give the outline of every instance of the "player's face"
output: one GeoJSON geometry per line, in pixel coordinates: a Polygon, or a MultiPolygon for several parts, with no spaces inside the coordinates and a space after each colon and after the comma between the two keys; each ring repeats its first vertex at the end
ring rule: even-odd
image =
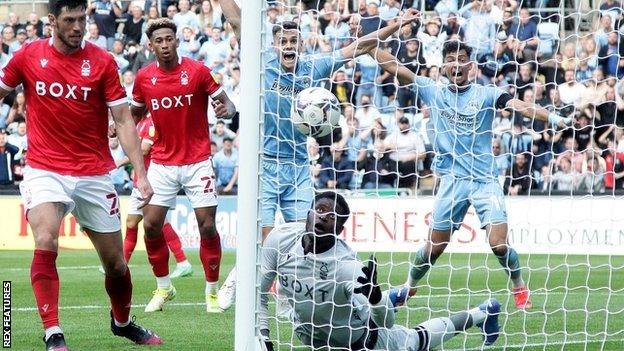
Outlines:
{"type": "Polygon", "coordinates": [[[446,55],[444,59],[444,64],[443,69],[446,76],[452,84],[459,86],[463,86],[467,84],[469,78],[469,74],[472,68],[472,63],[469,56],[464,49],[457,52],[451,52],[446,55]]]}
{"type": "Polygon", "coordinates": [[[84,36],[86,31],[86,14],[84,8],[77,8],[75,9],[64,9],[58,17],[51,14],[49,16],[50,23],[55,28],[54,32],[57,38],[66,46],[70,49],[78,49],[81,45],[84,36]]]}
{"type": "Polygon", "coordinates": [[[343,226],[338,219],[338,216],[335,202],[331,199],[323,198],[316,202],[314,208],[309,211],[307,216],[306,227],[306,232],[314,233],[317,238],[328,237],[327,234],[330,234],[331,240],[338,233],[342,232],[343,226]]]}
{"type": "Polygon", "coordinates": [[[161,28],[154,31],[150,40],[150,46],[153,50],[159,62],[168,62],[177,61],[177,54],[178,40],[173,30],[169,28],[161,28]]]}
{"type": "Polygon", "coordinates": [[[274,37],[274,45],[282,66],[286,71],[293,72],[296,66],[298,55],[303,49],[303,45],[298,31],[294,29],[292,30],[286,30],[276,33],[274,37]]]}

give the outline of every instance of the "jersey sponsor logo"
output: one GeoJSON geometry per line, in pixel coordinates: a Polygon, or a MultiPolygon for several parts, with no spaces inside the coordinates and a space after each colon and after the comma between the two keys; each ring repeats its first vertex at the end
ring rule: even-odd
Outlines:
{"type": "Polygon", "coordinates": [[[188,85],[189,81],[189,76],[186,70],[181,72],[180,80],[180,84],[183,85],[188,85]]]}
{"type": "Polygon", "coordinates": [[[83,62],[81,68],[81,75],[85,77],[91,76],[90,75],[91,71],[90,60],[83,60],[83,62]]]}
{"type": "Polygon", "coordinates": [[[40,61],[41,67],[44,68],[45,68],[48,62],[48,60],[44,58],[43,57],[40,61]]]}
{"type": "Polygon", "coordinates": [[[161,109],[161,108],[166,109],[190,106],[191,104],[193,94],[187,94],[185,95],[180,95],[169,97],[164,97],[160,99],[151,99],[152,112],[161,109]]]}
{"type": "Polygon", "coordinates": [[[289,277],[285,275],[280,275],[279,278],[280,285],[287,289],[291,288],[297,295],[303,293],[304,297],[306,297],[312,300],[319,301],[319,297],[321,302],[325,302],[328,296],[329,292],[328,290],[322,289],[313,285],[311,286],[305,283],[301,283],[299,280],[292,278],[289,279],[289,277]],[[314,299],[316,295],[317,299],[314,299]]]}
{"type": "Polygon", "coordinates": [[[152,85],[154,85],[155,87],[157,80],[157,79],[158,78],[155,77],[151,78],[152,85]]]}
{"type": "Polygon", "coordinates": [[[271,86],[271,90],[275,91],[282,95],[296,95],[302,91],[306,88],[310,86],[310,82],[304,79],[303,86],[297,86],[293,84],[280,84],[279,79],[275,79],[271,86]]]}
{"type": "Polygon", "coordinates": [[[82,101],[87,101],[89,92],[92,90],[90,87],[79,86],[67,84],[66,83],[62,84],[57,82],[54,82],[48,85],[42,81],[35,81],[35,87],[36,93],[41,96],[51,95],[53,97],[58,98],[63,97],[67,99],[70,99],[82,101]]]}

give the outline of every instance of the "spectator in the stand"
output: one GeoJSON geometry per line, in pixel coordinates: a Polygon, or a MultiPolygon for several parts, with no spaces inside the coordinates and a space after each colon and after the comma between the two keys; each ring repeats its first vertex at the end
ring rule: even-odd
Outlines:
{"type": "Polygon", "coordinates": [[[150,6],[147,10],[147,21],[154,20],[160,18],[160,15],[157,7],[155,6],[150,6]]]}
{"type": "Polygon", "coordinates": [[[178,49],[178,55],[181,57],[187,57],[191,59],[195,59],[200,49],[200,44],[196,39],[196,35],[192,27],[186,25],[182,30],[182,38],[180,41],[178,49]]]}
{"type": "Polygon", "coordinates": [[[117,18],[122,17],[122,10],[115,0],[97,0],[92,2],[89,8],[89,13],[98,27],[99,33],[107,39],[107,45],[108,51],[112,49],[116,34],[117,28],[117,18]]]}
{"type": "Polygon", "coordinates": [[[537,45],[538,47],[539,41],[537,35],[537,25],[531,18],[528,8],[524,8],[520,10],[519,17],[519,21],[510,28],[509,39],[511,42],[510,48],[518,59],[522,62],[532,61],[536,59],[537,45]]]}
{"type": "Polygon", "coordinates": [[[553,180],[552,173],[554,164],[555,163],[551,162],[542,166],[537,174],[537,179],[535,179],[536,183],[536,187],[539,191],[544,192],[548,192],[553,190],[553,180]]]}
{"type": "Polygon", "coordinates": [[[503,24],[505,20],[505,13],[515,13],[517,6],[517,2],[513,0],[494,0],[490,8],[490,15],[491,17],[497,25],[503,24]]]}
{"type": "Polygon", "coordinates": [[[134,72],[136,76],[137,71],[148,65],[156,60],[156,58],[154,52],[146,47],[145,47],[141,50],[139,50],[134,61],[132,68],[133,74],[134,72]]]}
{"type": "Polygon", "coordinates": [[[11,108],[9,105],[4,102],[4,97],[0,99],[0,129],[5,129],[7,126],[7,121],[11,108]]]}
{"type": "Polygon", "coordinates": [[[608,34],[614,30],[613,26],[613,22],[610,14],[606,13],[601,16],[599,23],[597,22],[598,27],[594,33],[595,40],[599,47],[607,45],[608,39],[608,34]]]}
{"type": "Polygon", "coordinates": [[[2,40],[3,42],[6,46],[6,51],[4,51],[7,55],[12,56],[12,55],[20,46],[15,36],[15,32],[12,26],[7,26],[2,29],[2,40]]]}
{"type": "Polygon", "coordinates": [[[215,11],[210,0],[203,0],[199,9],[198,19],[199,23],[202,28],[207,25],[211,27],[222,27],[223,25],[221,19],[222,15],[221,11],[215,11]]]}
{"type": "Polygon", "coordinates": [[[620,79],[624,78],[624,42],[619,33],[614,31],[614,32],[609,33],[606,45],[602,46],[599,52],[599,60],[605,74],[607,75],[616,77],[620,79]]]}
{"type": "Polygon", "coordinates": [[[347,76],[343,69],[336,71],[332,80],[331,90],[341,104],[354,104],[354,87],[352,81],[347,76]]]}
{"type": "Polygon", "coordinates": [[[233,146],[233,139],[229,137],[225,137],[222,142],[223,146],[221,150],[217,154],[213,156],[213,161],[215,169],[217,185],[216,183],[218,194],[237,194],[237,183],[239,172],[238,159],[239,161],[238,151],[233,146]]]}
{"type": "Polygon", "coordinates": [[[44,25],[43,34],[42,38],[50,38],[52,35],[52,27],[50,23],[45,23],[44,25]]]}
{"type": "Polygon", "coordinates": [[[580,82],[585,82],[592,77],[594,70],[593,68],[589,66],[589,59],[588,54],[583,50],[579,55],[579,65],[576,71],[575,79],[580,82]]]}
{"type": "Polygon", "coordinates": [[[360,102],[357,107],[355,113],[355,117],[359,120],[360,124],[360,128],[365,129],[369,128],[373,125],[374,121],[380,118],[379,110],[371,104],[371,100],[369,95],[363,95],[360,102]]]}
{"type": "Polygon", "coordinates": [[[311,178],[312,183],[315,188],[319,188],[319,176],[321,168],[320,149],[319,142],[318,144],[317,140],[311,137],[308,137],[306,142],[311,178]]]}
{"type": "Polygon", "coordinates": [[[366,12],[362,14],[360,11],[360,14],[362,18],[360,24],[362,28],[362,34],[366,35],[376,31],[380,28],[386,27],[387,22],[379,17],[379,12],[378,3],[375,1],[369,1],[366,7],[366,12]]]}
{"type": "Polygon", "coordinates": [[[29,23],[26,27],[26,37],[27,35],[26,42],[27,44],[35,41],[39,39],[39,35],[38,37],[36,26],[29,23]]]}
{"type": "Polygon", "coordinates": [[[567,69],[564,74],[564,78],[565,82],[559,85],[558,88],[562,102],[565,104],[571,104],[575,105],[579,103],[583,96],[586,91],[586,86],[580,83],[575,80],[575,71],[572,69],[567,69]]]}
{"type": "Polygon", "coordinates": [[[573,114],[575,109],[573,105],[564,103],[561,99],[561,95],[558,88],[554,88],[549,91],[549,104],[546,108],[554,112],[561,116],[569,116],[573,114]]]}
{"type": "Polygon", "coordinates": [[[18,154],[19,150],[16,146],[10,144],[7,140],[7,134],[5,129],[0,128],[0,185],[8,185],[13,184],[14,180],[13,167],[16,163],[15,159],[15,155],[18,154]]]}
{"type": "Polygon", "coordinates": [[[460,40],[464,40],[464,31],[461,25],[459,24],[457,14],[454,12],[450,12],[446,20],[446,26],[445,24],[442,30],[447,34],[447,36],[450,40],[455,39],[460,40]]]}
{"type": "MultiPolygon", "coordinates": [[[[398,16],[401,10],[401,1],[395,0],[383,0],[383,5],[379,7],[378,11],[381,19],[385,21],[388,21],[398,16]]],[[[451,0],[449,1],[455,1],[451,0]]]]}
{"type": "Polygon", "coordinates": [[[361,106],[364,105],[363,100],[364,95],[368,96],[377,108],[382,107],[383,95],[381,88],[377,83],[377,78],[381,75],[382,71],[375,59],[368,55],[358,56],[355,60],[356,64],[356,77],[359,77],[359,84],[357,85],[356,98],[356,104],[361,106]]]}
{"type": "Polygon", "coordinates": [[[182,38],[181,28],[185,26],[189,26],[197,32],[201,31],[201,26],[198,18],[196,14],[189,9],[191,9],[189,0],[180,0],[178,3],[179,12],[173,16],[173,20],[176,25],[178,29],[178,37],[182,38]]]}
{"type": "MultiPolygon", "coordinates": [[[[127,192],[127,191],[132,189],[132,183],[129,176],[128,172],[123,167],[119,167],[109,172],[111,178],[116,191],[118,194],[127,192]]],[[[126,157],[124,152],[119,142],[118,138],[114,137],[115,138],[109,138],[109,148],[115,164],[119,164],[120,161],[126,157]]]]}
{"type": "Polygon", "coordinates": [[[492,144],[492,152],[494,156],[494,164],[495,168],[494,173],[498,178],[499,183],[504,187],[505,178],[509,171],[510,167],[510,163],[509,154],[502,154],[502,144],[500,139],[493,139],[492,144]]]}
{"type": "Polygon", "coordinates": [[[613,140],[609,140],[607,149],[606,149],[604,157],[606,165],[605,184],[606,189],[615,190],[624,189],[624,150],[616,150],[616,144],[613,140]]]}
{"type": "Polygon", "coordinates": [[[522,195],[527,194],[530,189],[532,185],[532,181],[530,167],[526,156],[523,152],[515,155],[514,160],[511,171],[511,176],[507,180],[507,191],[509,195],[522,195]]]}
{"type": "Polygon", "coordinates": [[[514,85],[517,93],[517,98],[522,99],[525,91],[532,88],[532,84],[534,83],[536,77],[531,63],[524,63],[519,66],[519,73],[516,77],[514,85]]]}
{"type": "Polygon", "coordinates": [[[18,148],[19,152],[14,157],[16,161],[20,160],[22,156],[23,151],[27,148],[26,121],[19,121],[17,125],[15,132],[7,136],[7,141],[8,143],[18,148]]]}
{"type": "Polygon", "coordinates": [[[568,160],[574,172],[578,173],[582,173],[586,159],[585,158],[585,154],[578,149],[578,144],[574,137],[570,136],[565,139],[564,146],[565,150],[557,156],[556,161],[556,165],[561,168],[561,164],[564,160],[568,160]]]}
{"type": "Polygon", "coordinates": [[[145,24],[145,20],[143,15],[143,11],[141,7],[137,5],[131,7],[130,16],[127,16],[126,23],[125,21],[123,30],[124,38],[124,44],[128,43],[129,41],[140,42],[142,35],[144,31],[145,24]]]}
{"type": "Polygon", "coordinates": [[[399,176],[398,187],[403,188],[413,188],[416,184],[418,174],[417,171],[422,165],[422,161],[426,156],[425,146],[420,134],[412,130],[408,117],[401,117],[398,122],[398,128],[395,132],[385,139],[384,144],[385,150],[389,152],[389,158],[396,166],[396,172],[399,176]]]}
{"type": "Polygon", "coordinates": [[[532,143],[534,139],[539,139],[539,135],[526,128],[523,124],[522,118],[518,118],[514,118],[512,129],[509,131],[502,134],[502,142],[507,152],[513,155],[521,153],[530,153],[532,149],[532,143]]]}
{"type": "Polygon", "coordinates": [[[226,127],[224,120],[218,120],[215,125],[211,131],[210,137],[211,141],[215,142],[219,150],[223,147],[223,142],[226,137],[233,140],[236,138],[236,133],[226,127]]]}
{"type": "Polygon", "coordinates": [[[202,45],[198,54],[197,59],[203,61],[205,65],[214,71],[219,71],[224,68],[224,64],[229,55],[229,44],[225,41],[222,40],[222,29],[218,27],[213,27],[211,31],[211,38],[202,45]]]}
{"type": "MultiPolygon", "coordinates": [[[[405,43],[404,48],[401,49],[397,55],[397,60],[414,73],[418,73],[423,67],[426,67],[426,61],[420,46],[418,39],[410,39],[405,43]]],[[[398,87],[397,96],[397,100],[399,108],[397,112],[401,117],[404,112],[413,113],[415,112],[416,100],[416,96],[411,87],[398,87]]]]}
{"type": "Polygon", "coordinates": [[[25,29],[21,28],[17,31],[16,39],[14,43],[14,47],[12,49],[13,53],[18,50],[22,48],[27,42],[27,33],[25,29]]]}
{"type": "Polygon", "coordinates": [[[112,49],[110,53],[114,58],[119,70],[119,72],[123,74],[129,67],[129,62],[124,56],[124,43],[120,40],[115,40],[112,49]]]}
{"type": "Polygon", "coordinates": [[[587,168],[579,177],[576,190],[584,192],[595,193],[601,193],[605,191],[605,172],[606,162],[598,155],[594,153],[591,157],[588,153],[587,168]]]}
{"type": "Polygon", "coordinates": [[[364,167],[364,174],[362,180],[362,188],[369,189],[391,188],[395,186],[396,176],[393,164],[389,157],[389,153],[385,151],[384,141],[387,135],[387,131],[383,125],[379,120],[375,120],[374,123],[361,134],[364,139],[369,140],[367,147],[368,153],[364,167]]]}
{"type": "Polygon", "coordinates": [[[351,169],[355,170],[359,168],[359,165],[363,163],[367,155],[366,144],[367,140],[363,139],[360,127],[359,120],[356,118],[347,119],[347,130],[343,138],[340,143],[340,148],[346,148],[346,158],[351,164],[351,169]]]}
{"type": "Polygon", "coordinates": [[[496,31],[494,22],[489,14],[487,4],[481,0],[477,0],[467,4],[459,10],[459,14],[467,19],[464,25],[466,44],[473,49],[473,58],[477,61],[483,56],[493,52],[493,47],[496,31]]]}
{"type": "Polygon", "coordinates": [[[339,143],[333,143],[330,148],[330,154],[324,157],[321,162],[321,169],[319,175],[318,183],[321,188],[338,189],[348,189],[353,175],[353,170],[352,163],[345,157],[343,155],[344,150],[340,147],[339,143]]]}
{"type": "Polygon", "coordinates": [[[175,4],[171,4],[167,7],[166,12],[166,17],[172,20],[173,20],[174,16],[178,13],[178,9],[176,5],[175,4]]]}
{"type": "Polygon", "coordinates": [[[14,12],[10,12],[8,15],[8,20],[6,24],[5,23],[5,27],[10,27],[13,29],[13,33],[16,33],[18,29],[24,28],[24,25],[20,23],[19,16],[14,12]]]}
{"type": "Polygon", "coordinates": [[[92,23],[88,25],[88,33],[86,37],[86,41],[88,41],[104,49],[105,50],[107,50],[107,40],[104,36],[99,34],[99,30],[97,24],[93,23],[92,23]]]}
{"type": "Polygon", "coordinates": [[[458,0],[439,0],[435,6],[434,10],[440,17],[442,21],[447,20],[451,15],[455,15],[458,9],[458,0]]]}
{"type": "Polygon", "coordinates": [[[558,171],[553,174],[552,178],[554,185],[554,189],[561,191],[571,191],[575,189],[578,181],[579,175],[577,171],[572,168],[570,158],[563,158],[559,164],[558,171]]]}
{"type": "Polygon", "coordinates": [[[135,75],[131,70],[127,70],[122,76],[122,85],[125,91],[128,98],[129,99],[133,98],[132,97],[132,92],[134,84],[135,79],[135,75]]]}
{"type": "Polygon", "coordinates": [[[439,18],[435,17],[429,19],[425,24],[424,30],[417,34],[417,38],[420,40],[422,53],[426,61],[427,65],[442,66],[442,47],[447,38],[446,32],[440,30],[441,24],[439,18]]]}
{"type": "Polygon", "coordinates": [[[23,92],[16,93],[16,95],[5,124],[9,125],[14,122],[18,122],[22,119],[26,117],[27,111],[26,104],[26,100],[25,96],[23,92]]]}
{"type": "Polygon", "coordinates": [[[326,38],[329,42],[332,50],[337,50],[348,44],[350,37],[349,25],[341,20],[341,15],[337,12],[333,12],[331,15],[331,20],[325,29],[324,33],[326,38]]]}

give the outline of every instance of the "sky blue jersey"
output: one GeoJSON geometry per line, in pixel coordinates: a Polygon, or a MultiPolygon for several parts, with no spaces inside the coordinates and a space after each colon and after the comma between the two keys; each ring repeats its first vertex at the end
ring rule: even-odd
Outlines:
{"type": "Polygon", "coordinates": [[[428,78],[417,76],[412,87],[414,91],[422,101],[430,107],[432,121],[435,128],[434,149],[435,153],[434,170],[440,174],[452,174],[455,178],[475,180],[487,180],[495,178],[496,168],[492,151],[492,125],[495,114],[496,102],[505,91],[495,87],[472,84],[464,90],[458,93],[450,90],[448,85],[436,82],[428,78]]]}
{"type": "Polygon", "coordinates": [[[299,165],[307,162],[306,136],[296,129],[291,120],[291,108],[293,97],[301,91],[312,86],[319,86],[337,70],[342,67],[345,61],[340,50],[332,53],[304,57],[300,57],[294,74],[283,70],[276,55],[266,55],[264,86],[264,136],[263,151],[266,156],[286,162],[293,162],[299,165]]]}

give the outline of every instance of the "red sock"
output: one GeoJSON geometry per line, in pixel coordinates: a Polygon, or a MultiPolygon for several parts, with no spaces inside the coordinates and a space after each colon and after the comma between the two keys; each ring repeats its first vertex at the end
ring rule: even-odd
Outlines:
{"type": "Polygon", "coordinates": [[[132,284],[130,270],[128,268],[123,276],[117,277],[112,277],[108,275],[105,276],[105,287],[111,301],[113,317],[118,323],[124,323],[129,320],[132,292],[132,284]]]}
{"type": "Polygon", "coordinates": [[[169,275],[168,259],[169,261],[169,250],[167,246],[166,242],[162,234],[150,239],[146,234],[144,237],[148,259],[152,267],[153,272],[156,277],[163,277],[169,275]]]}
{"type": "Polygon", "coordinates": [[[162,230],[162,233],[165,239],[170,250],[173,252],[176,262],[182,262],[188,259],[187,258],[182,248],[182,244],[178,235],[170,224],[171,223],[165,223],[162,230]]]}
{"type": "Polygon", "coordinates": [[[217,282],[219,277],[219,273],[221,257],[221,248],[220,237],[218,234],[210,238],[202,238],[200,244],[200,259],[204,268],[206,282],[217,282]]]}
{"type": "Polygon", "coordinates": [[[59,279],[56,267],[55,261],[57,257],[57,253],[53,251],[35,249],[33,259],[31,265],[31,283],[35,297],[39,313],[45,329],[59,325],[58,312],[59,290],[59,279]]]}
{"type": "Polygon", "coordinates": [[[130,262],[129,261],[137,243],[137,238],[138,228],[126,228],[126,235],[124,239],[123,249],[124,255],[126,262],[130,262]]]}

